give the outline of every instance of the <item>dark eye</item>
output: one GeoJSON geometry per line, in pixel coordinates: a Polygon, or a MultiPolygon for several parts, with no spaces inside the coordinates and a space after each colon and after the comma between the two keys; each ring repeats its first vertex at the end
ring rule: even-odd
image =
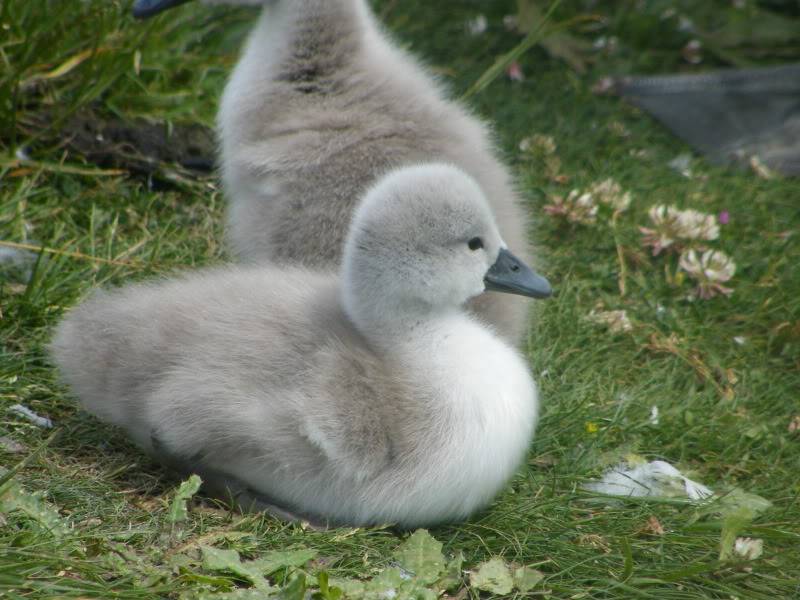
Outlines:
{"type": "Polygon", "coordinates": [[[474,237],[468,241],[468,246],[470,250],[475,251],[484,247],[482,239],[479,237],[474,237]]]}

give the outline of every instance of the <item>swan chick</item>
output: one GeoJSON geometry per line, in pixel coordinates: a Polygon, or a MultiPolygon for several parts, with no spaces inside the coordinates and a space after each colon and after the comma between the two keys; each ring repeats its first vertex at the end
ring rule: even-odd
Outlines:
{"type": "Polygon", "coordinates": [[[537,391],[526,363],[516,350],[461,307],[488,288],[534,297],[549,296],[549,284],[512,255],[501,237],[479,185],[461,170],[450,165],[431,164],[400,169],[385,176],[368,192],[354,215],[340,276],[291,267],[237,266],[190,274],[178,280],[136,284],[115,291],[100,292],[69,312],[55,333],[50,352],[62,376],[88,412],[125,430],[138,444],[168,464],[199,473],[239,501],[275,506],[316,522],[353,525],[392,523],[412,527],[465,518],[488,504],[516,470],[529,445],[538,413],[537,391]]]}
{"type": "MultiPolygon", "coordinates": [[[[447,162],[460,167],[480,184],[507,242],[523,260],[530,261],[526,214],[520,205],[508,170],[499,159],[488,126],[447,95],[440,84],[411,56],[401,49],[381,26],[364,0],[205,0],[212,4],[262,4],[264,9],[225,88],[218,115],[221,171],[228,205],[227,237],[234,254],[243,262],[273,261],[281,264],[338,270],[346,236],[358,200],[385,173],[400,166],[430,162],[447,162]]],[[[470,309],[493,325],[505,338],[515,343],[524,336],[528,305],[523,299],[509,295],[483,295],[470,302],[470,309]]],[[[187,0],[139,0],[134,7],[140,16],[154,14],[187,0]]]]}

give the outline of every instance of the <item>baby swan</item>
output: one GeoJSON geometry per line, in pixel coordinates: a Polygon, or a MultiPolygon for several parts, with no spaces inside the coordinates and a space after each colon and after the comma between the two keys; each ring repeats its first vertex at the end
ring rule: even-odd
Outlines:
{"type": "MultiPolygon", "coordinates": [[[[260,4],[265,5],[223,94],[218,117],[222,172],[228,204],[228,239],[236,255],[247,263],[268,260],[282,264],[337,270],[340,264],[345,240],[356,204],[381,175],[392,169],[422,162],[447,162],[462,168],[480,184],[507,242],[524,261],[530,256],[526,235],[527,218],[516,196],[507,167],[499,160],[488,127],[457,102],[450,100],[437,82],[383,30],[364,0],[208,0],[212,4],[260,4]]],[[[493,325],[501,336],[515,342],[524,336],[527,308],[525,300],[506,295],[485,295],[471,302],[469,308],[493,325]]],[[[149,16],[187,0],[138,0],[133,8],[140,17],[149,16]]]]}
{"type": "Polygon", "coordinates": [[[50,350],[62,374],[89,413],[125,429],[136,442],[166,462],[200,473],[218,490],[228,490],[240,504],[273,505],[319,523],[356,525],[395,523],[408,528],[464,518],[486,505],[511,476],[528,448],[537,417],[537,392],[527,366],[517,351],[461,307],[487,288],[535,297],[549,296],[549,284],[508,252],[478,183],[454,166],[431,164],[392,171],[367,193],[356,212],[346,243],[341,276],[270,266],[225,268],[191,275],[177,281],[137,285],[97,295],[70,312],[58,328],[50,350]]]}

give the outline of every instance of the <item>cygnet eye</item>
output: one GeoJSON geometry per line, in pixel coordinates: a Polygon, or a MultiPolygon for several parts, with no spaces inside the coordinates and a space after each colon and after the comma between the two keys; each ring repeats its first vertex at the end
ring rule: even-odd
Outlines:
{"type": "Polygon", "coordinates": [[[470,250],[475,251],[484,247],[483,240],[479,237],[474,237],[468,241],[468,246],[470,250]]]}

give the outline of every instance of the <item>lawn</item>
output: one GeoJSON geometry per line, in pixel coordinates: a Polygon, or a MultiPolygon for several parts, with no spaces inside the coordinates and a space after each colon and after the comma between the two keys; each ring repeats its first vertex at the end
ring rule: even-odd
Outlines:
{"type": "MultiPolygon", "coordinates": [[[[0,463],[0,593],[9,598],[209,598],[314,597],[415,598],[537,595],[558,598],[800,598],[800,188],[791,178],[715,166],[692,154],[684,174],[669,163],[690,150],[647,115],[617,99],[591,93],[596,80],[610,74],[696,72],[718,66],[798,60],[800,46],[779,37],[773,20],[762,30],[753,2],[738,10],[728,2],[646,1],[638,4],[563,2],[552,15],[581,45],[584,73],[553,55],[559,48],[537,45],[520,55],[521,82],[502,73],[477,90],[475,81],[524,38],[504,25],[503,16],[517,12],[513,2],[397,0],[378,1],[376,11],[402,44],[421,56],[452,90],[496,126],[498,142],[517,175],[542,269],[558,291],[553,299],[535,304],[525,350],[541,390],[543,416],[524,466],[490,508],[468,521],[410,535],[390,528],[318,530],[257,515],[239,515],[201,496],[143,455],[117,431],[81,413],[49,363],[44,348],[62,313],[94,289],[224,262],[224,200],[214,174],[173,164],[176,155],[192,155],[198,167],[214,155],[210,135],[219,96],[255,12],[190,4],[150,22],[134,22],[125,1],[4,0],[0,6],[0,463]],[[725,293],[703,298],[674,245],[655,256],[640,229],[655,227],[648,211],[659,204],[711,214],[718,238],[701,243],[730,257],[737,266],[725,293]],[[584,484],[623,460],[665,460],[716,493],[701,503],[682,497],[614,498],[588,491],[584,484]],[[615,214],[604,204],[593,217],[571,220],[559,214],[558,199],[611,177],[632,195],[629,208],[615,214]],[[702,63],[691,66],[681,52],[693,34],[681,27],[681,14],[703,27],[752,23],[750,44],[704,45],[702,63]],[[19,404],[52,421],[53,428],[41,427],[10,408],[19,404]],[[739,538],[761,540],[763,552],[745,552],[739,538]],[[486,31],[469,32],[479,13],[486,16],[486,31]]],[[[781,23],[796,29],[786,2],[781,23]]]]}

